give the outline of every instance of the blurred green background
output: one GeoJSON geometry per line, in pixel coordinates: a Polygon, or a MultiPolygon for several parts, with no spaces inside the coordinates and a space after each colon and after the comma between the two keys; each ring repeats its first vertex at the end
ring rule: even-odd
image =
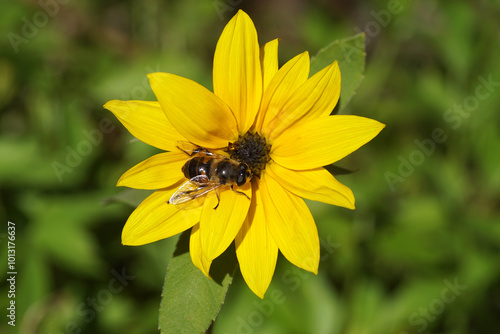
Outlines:
{"type": "Polygon", "coordinates": [[[338,164],[358,172],[337,177],[355,191],[357,209],[353,211],[308,201],[320,233],[323,253],[318,276],[299,270],[280,257],[273,281],[263,301],[251,293],[238,272],[211,333],[492,333],[500,330],[500,118],[498,114],[500,102],[500,1],[307,1],[286,0],[256,1],[241,0],[179,1],[44,1],[27,0],[0,2],[0,187],[0,256],[3,269],[7,267],[7,220],[16,224],[16,328],[7,325],[7,270],[1,270],[1,332],[38,333],[156,333],[163,280],[176,237],[140,247],[121,246],[120,231],[133,208],[125,203],[144,197],[145,193],[127,193],[114,186],[122,172],[158,151],[133,138],[102,105],[110,99],[154,100],[145,74],[158,71],[180,74],[211,88],[211,67],[215,44],[226,22],[242,7],[254,19],[261,44],[280,36],[280,64],[306,49],[313,55],[329,42],[366,31],[367,54],[366,77],[345,112],[373,118],[388,125],[375,140],[338,164]]]}

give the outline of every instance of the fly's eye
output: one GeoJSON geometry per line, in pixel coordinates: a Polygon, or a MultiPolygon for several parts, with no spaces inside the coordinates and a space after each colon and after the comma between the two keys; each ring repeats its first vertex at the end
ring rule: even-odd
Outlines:
{"type": "Polygon", "coordinates": [[[242,165],[239,166],[238,170],[238,174],[236,182],[238,186],[241,186],[245,184],[248,176],[248,170],[246,166],[242,164],[242,165]]]}

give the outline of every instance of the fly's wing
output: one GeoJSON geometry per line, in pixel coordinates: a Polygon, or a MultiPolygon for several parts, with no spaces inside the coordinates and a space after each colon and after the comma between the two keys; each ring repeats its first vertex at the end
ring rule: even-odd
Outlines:
{"type": "Polygon", "coordinates": [[[205,195],[221,186],[221,184],[213,182],[201,183],[194,182],[191,179],[180,186],[178,190],[172,195],[168,203],[173,204],[177,206],[181,209],[189,209],[197,207],[203,204],[205,199],[204,195],[205,195]]]}
{"type": "Polygon", "coordinates": [[[177,191],[173,194],[168,202],[168,203],[176,205],[187,202],[188,201],[193,199],[192,194],[197,191],[200,187],[201,186],[197,183],[193,182],[190,180],[182,184],[177,191]]]}
{"type": "Polygon", "coordinates": [[[190,156],[192,156],[200,152],[204,152],[210,155],[210,152],[207,150],[190,142],[186,141],[178,141],[177,144],[177,148],[181,150],[190,156]]]}
{"type": "Polygon", "coordinates": [[[184,152],[189,156],[193,156],[199,153],[202,153],[208,156],[213,156],[211,157],[217,158],[228,159],[225,155],[227,151],[227,147],[223,148],[210,149],[204,148],[187,141],[178,141],[177,144],[177,148],[184,152]]]}

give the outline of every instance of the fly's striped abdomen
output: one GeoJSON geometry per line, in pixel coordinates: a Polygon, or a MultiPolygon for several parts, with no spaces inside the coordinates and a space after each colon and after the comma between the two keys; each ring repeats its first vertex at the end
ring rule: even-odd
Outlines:
{"type": "Polygon", "coordinates": [[[184,175],[187,179],[191,179],[197,176],[206,176],[209,181],[212,176],[212,167],[214,159],[211,157],[203,156],[195,157],[187,161],[183,167],[182,166],[182,171],[184,175]]]}

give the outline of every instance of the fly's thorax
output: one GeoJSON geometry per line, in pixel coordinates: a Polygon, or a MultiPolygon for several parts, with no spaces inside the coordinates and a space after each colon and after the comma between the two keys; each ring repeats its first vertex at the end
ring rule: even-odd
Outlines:
{"type": "Polygon", "coordinates": [[[223,159],[217,163],[214,169],[214,175],[219,183],[224,185],[227,184],[237,184],[238,178],[240,171],[239,167],[241,164],[236,161],[229,159],[223,159]]]}

